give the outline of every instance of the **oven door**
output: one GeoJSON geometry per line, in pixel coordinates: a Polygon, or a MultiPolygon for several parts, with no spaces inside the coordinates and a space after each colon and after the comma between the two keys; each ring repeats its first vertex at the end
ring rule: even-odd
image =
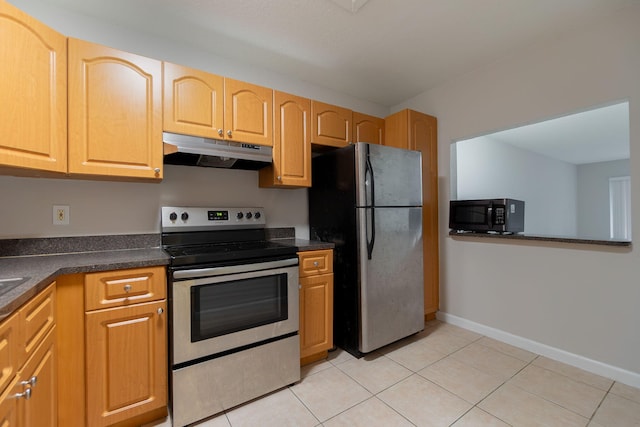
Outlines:
{"type": "Polygon", "coordinates": [[[299,303],[298,258],[221,267],[173,271],[172,288],[172,362],[174,367],[197,359],[210,357],[236,349],[260,344],[284,335],[295,333],[299,330],[299,303]]]}

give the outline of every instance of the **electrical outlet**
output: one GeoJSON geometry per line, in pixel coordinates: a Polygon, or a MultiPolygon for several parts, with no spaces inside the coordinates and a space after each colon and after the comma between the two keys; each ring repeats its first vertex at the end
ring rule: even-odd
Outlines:
{"type": "Polygon", "coordinates": [[[69,225],[70,218],[69,217],[69,206],[57,205],[53,205],[53,225],[69,225]]]}

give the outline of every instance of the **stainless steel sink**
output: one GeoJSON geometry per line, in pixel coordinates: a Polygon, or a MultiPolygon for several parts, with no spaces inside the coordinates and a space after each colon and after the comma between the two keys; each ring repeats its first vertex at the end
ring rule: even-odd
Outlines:
{"type": "Polygon", "coordinates": [[[16,277],[12,278],[0,278],[0,295],[5,293],[26,282],[31,277],[16,277]]]}

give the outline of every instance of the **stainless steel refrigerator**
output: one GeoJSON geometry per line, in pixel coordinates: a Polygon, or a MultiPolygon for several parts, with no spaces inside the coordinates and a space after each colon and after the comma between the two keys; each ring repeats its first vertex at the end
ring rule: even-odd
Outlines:
{"type": "Polygon", "coordinates": [[[421,153],[367,143],[357,143],[352,145],[315,156],[312,162],[312,186],[309,190],[309,218],[311,238],[334,243],[334,344],[358,357],[424,329],[424,295],[423,274],[421,153]]]}

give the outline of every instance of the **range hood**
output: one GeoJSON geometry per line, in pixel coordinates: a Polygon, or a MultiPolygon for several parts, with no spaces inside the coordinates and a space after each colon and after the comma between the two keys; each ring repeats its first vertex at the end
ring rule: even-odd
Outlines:
{"type": "Polygon", "coordinates": [[[256,170],[260,169],[272,163],[272,147],[229,141],[218,140],[166,132],[163,132],[164,152],[164,164],[171,164],[222,168],[256,170]]]}

